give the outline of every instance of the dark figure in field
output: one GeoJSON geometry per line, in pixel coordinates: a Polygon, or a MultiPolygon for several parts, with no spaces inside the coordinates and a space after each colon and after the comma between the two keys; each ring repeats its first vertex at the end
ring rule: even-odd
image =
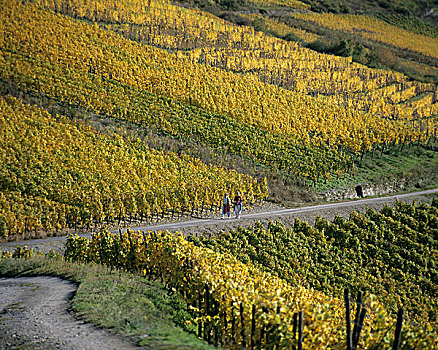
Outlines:
{"type": "Polygon", "coordinates": [[[365,197],[364,196],[363,191],[363,189],[361,185],[357,185],[355,189],[358,197],[361,198],[365,197]]]}

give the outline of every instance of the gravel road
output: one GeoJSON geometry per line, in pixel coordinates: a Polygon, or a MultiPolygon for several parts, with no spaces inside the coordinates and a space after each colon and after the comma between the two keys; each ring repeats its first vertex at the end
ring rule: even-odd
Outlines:
{"type": "Polygon", "coordinates": [[[415,200],[428,202],[432,202],[432,197],[427,195],[438,194],[438,188],[424,191],[376,198],[367,198],[351,201],[323,204],[291,209],[284,209],[265,211],[246,214],[244,211],[240,219],[225,219],[215,218],[195,220],[184,222],[155,225],[150,226],[132,227],[133,230],[147,231],[168,230],[172,232],[178,231],[186,234],[193,234],[204,233],[216,234],[222,231],[228,231],[237,226],[251,226],[257,221],[279,220],[287,225],[293,225],[296,218],[313,224],[317,216],[324,217],[330,221],[336,216],[341,216],[348,219],[352,211],[364,211],[368,208],[372,208],[376,210],[380,210],[386,205],[394,206],[397,200],[410,203],[415,200]]]}
{"type": "MultiPolygon", "coordinates": [[[[135,227],[131,228],[134,230],[149,231],[168,230],[172,232],[178,231],[187,235],[192,234],[217,234],[224,231],[228,231],[238,226],[251,226],[257,221],[277,220],[281,221],[287,225],[292,225],[296,217],[313,225],[316,216],[320,216],[332,220],[336,215],[341,216],[347,219],[352,211],[363,211],[367,208],[373,208],[378,211],[385,205],[394,205],[398,199],[407,202],[411,202],[415,200],[430,202],[433,198],[427,195],[438,194],[438,188],[424,191],[376,198],[367,198],[351,201],[332,203],[289,209],[279,209],[275,206],[270,206],[269,211],[263,211],[257,210],[249,213],[244,210],[240,219],[219,219],[221,218],[191,219],[186,221],[135,227]]],[[[13,251],[17,244],[29,246],[27,247],[47,252],[51,249],[63,253],[66,236],[62,236],[18,242],[14,242],[0,243],[0,249],[13,251]]],[[[90,238],[91,234],[81,234],[81,236],[90,238]]]]}
{"type": "Polygon", "coordinates": [[[0,278],[0,349],[33,349],[38,350],[43,349],[48,350],[57,349],[76,350],[97,349],[134,349],[135,345],[122,341],[119,337],[109,334],[106,330],[97,328],[92,325],[78,320],[69,312],[70,302],[77,288],[76,284],[58,278],[48,277],[22,277],[18,278],[0,278]]]}

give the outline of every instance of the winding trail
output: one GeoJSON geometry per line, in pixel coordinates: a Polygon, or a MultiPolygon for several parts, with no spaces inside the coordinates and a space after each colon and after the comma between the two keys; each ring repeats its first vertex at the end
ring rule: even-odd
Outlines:
{"type": "Polygon", "coordinates": [[[76,319],[69,312],[70,302],[76,291],[77,284],[57,278],[40,276],[40,277],[0,278],[0,349],[23,349],[50,350],[54,349],[73,350],[89,350],[99,349],[120,350],[135,349],[135,345],[124,341],[118,336],[111,334],[105,330],[76,319]]]}

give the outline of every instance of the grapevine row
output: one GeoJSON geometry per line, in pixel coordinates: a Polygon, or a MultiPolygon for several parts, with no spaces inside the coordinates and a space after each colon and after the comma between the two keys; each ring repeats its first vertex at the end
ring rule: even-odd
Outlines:
{"type": "MultiPolygon", "coordinates": [[[[297,339],[293,324],[298,311],[302,310],[306,321],[302,335],[304,348],[317,348],[324,347],[336,349],[346,348],[343,341],[346,336],[344,317],[344,306],[342,300],[312,289],[303,288],[298,284],[291,285],[282,280],[251,265],[245,265],[229,254],[221,254],[206,248],[197,247],[180,236],[167,233],[144,234],[132,232],[114,234],[107,232],[101,232],[94,235],[91,241],[85,238],[69,236],[67,244],[66,258],[76,261],[92,261],[148,275],[160,276],[168,287],[176,289],[196,313],[196,321],[201,331],[218,330],[212,334],[221,334],[225,346],[236,349],[246,345],[251,337],[255,344],[261,343],[260,348],[269,348],[275,344],[277,348],[290,348],[297,345],[297,339]],[[270,337],[261,336],[269,329],[270,337]]],[[[370,315],[365,320],[359,344],[361,348],[371,348],[381,342],[388,332],[393,332],[394,320],[372,296],[363,301],[370,315]]],[[[409,322],[404,330],[403,346],[417,347],[420,343],[430,347],[436,346],[436,338],[428,326],[416,327],[409,322]]]]}
{"type": "Polygon", "coordinates": [[[352,213],[348,221],[337,216],[331,223],[321,218],[317,218],[314,229],[306,223],[296,220],[292,229],[281,224],[272,222],[265,226],[260,223],[251,228],[242,228],[223,235],[209,237],[190,238],[196,244],[207,247],[224,254],[229,253],[237,257],[240,261],[253,264],[286,280],[292,285],[299,284],[335,295],[340,296],[346,286],[354,290],[366,289],[380,296],[387,308],[395,312],[401,306],[405,307],[413,318],[421,322],[435,322],[438,309],[436,281],[438,277],[438,209],[436,200],[433,207],[425,204],[414,205],[398,202],[395,209],[386,207],[378,213],[370,209],[364,214],[352,213]]]}
{"type": "Polygon", "coordinates": [[[0,150],[0,222],[1,238],[5,239],[41,229],[48,231],[59,230],[67,227],[88,226],[106,221],[119,221],[127,217],[139,219],[164,216],[171,212],[193,213],[194,206],[216,210],[224,191],[240,190],[248,203],[264,198],[267,193],[266,181],[258,182],[250,177],[224,168],[206,165],[199,160],[187,156],[161,152],[150,149],[140,140],[126,140],[119,136],[99,134],[90,127],[70,122],[62,117],[54,118],[42,109],[25,105],[16,98],[0,98],[0,131],[2,142],[0,150]]]}

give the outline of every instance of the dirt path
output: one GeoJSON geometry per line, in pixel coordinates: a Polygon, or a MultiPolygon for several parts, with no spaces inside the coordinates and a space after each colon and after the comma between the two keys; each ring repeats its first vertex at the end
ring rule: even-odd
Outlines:
{"type": "MultiPolygon", "coordinates": [[[[427,197],[427,195],[438,193],[438,188],[429,190],[418,192],[375,198],[368,198],[352,201],[332,203],[289,209],[274,210],[261,212],[250,213],[250,214],[243,212],[241,219],[226,219],[214,218],[190,220],[186,221],[137,227],[133,227],[132,230],[149,231],[168,230],[172,232],[178,231],[187,235],[192,234],[217,234],[221,232],[230,230],[238,226],[252,226],[256,221],[265,220],[278,220],[283,222],[287,225],[292,225],[296,217],[313,225],[316,216],[320,216],[332,220],[336,215],[348,218],[352,211],[363,211],[367,208],[373,208],[378,211],[385,205],[394,205],[397,200],[408,202],[415,200],[431,201],[431,197],[427,197]]],[[[47,252],[51,249],[63,253],[66,237],[53,237],[49,238],[16,242],[0,243],[0,249],[13,250],[17,244],[26,245],[30,248],[34,248],[42,251],[47,252]]],[[[90,238],[91,234],[81,234],[81,236],[90,238]]]]}
{"type": "Polygon", "coordinates": [[[47,350],[58,349],[85,349],[132,349],[137,348],[132,344],[128,343],[102,329],[75,319],[68,311],[70,307],[70,302],[77,288],[76,284],[58,278],[48,277],[22,277],[18,278],[0,278],[0,349],[43,349],[47,350]]]}

